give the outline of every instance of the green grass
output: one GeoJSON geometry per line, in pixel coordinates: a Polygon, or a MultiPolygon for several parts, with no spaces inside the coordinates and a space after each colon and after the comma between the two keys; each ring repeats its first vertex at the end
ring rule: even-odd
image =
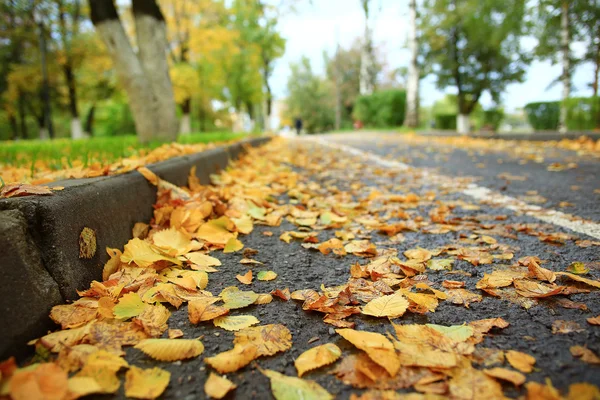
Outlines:
{"type": "MultiPolygon", "coordinates": [[[[111,163],[120,159],[143,154],[164,144],[163,142],[154,142],[142,145],[134,135],[127,136],[99,137],[74,141],[69,139],[58,139],[50,141],[31,140],[14,142],[10,141],[0,142],[0,170],[3,166],[22,167],[31,168],[33,173],[36,161],[42,161],[50,170],[58,170],[67,167],[71,167],[75,161],[82,162],[85,167],[95,162],[111,163]]],[[[238,139],[246,135],[227,132],[212,132],[210,133],[196,133],[178,138],[178,143],[189,144],[219,142],[238,139]]]]}

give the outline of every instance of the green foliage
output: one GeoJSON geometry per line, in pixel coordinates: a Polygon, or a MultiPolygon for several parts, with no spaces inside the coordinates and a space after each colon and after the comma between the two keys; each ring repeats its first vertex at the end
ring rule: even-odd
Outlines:
{"type": "Polygon", "coordinates": [[[489,127],[495,131],[497,131],[504,118],[504,110],[500,108],[494,108],[487,110],[483,111],[483,127],[489,127]]]}
{"type": "Polygon", "coordinates": [[[597,126],[597,117],[600,106],[600,97],[587,97],[589,98],[579,97],[577,98],[570,98],[565,101],[567,109],[567,125],[569,130],[594,130],[597,126]]]}
{"type": "Polygon", "coordinates": [[[535,130],[554,130],[558,129],[560,114],[560,102],[536,102],[527,104],[524,108],[527,114],[527,117],[530,124],[535,130]]]}
{"type": "Polygon", "coordinates": [[[469,114],[474,110],[482,93],[488,92],[495,101],[499,101],[499,97],[509,83],[519,82],[523,80],[528,58],[521,45],[521,39],[528,29],[525,22],[526,0],[465,0],[458,2],[454,0],[427,0],[421,23],[422,34],[424,43],[427,47],[427,57],[433,66],[433,70],[437,77],[437,87],[444,89],[450,85],[458,88],[458,105],[460,113],[469,114]]]}
{"type": "Polygon", "coordinates": [[[333,91],[330,82],[314,74],[308,58],[303,57],[300,63],[291,65],[291,73],[287,86],[288,92],[286,116],[289,121],[293,122],[295,118],[302,118],[304,129],[309,133],[321,132],[330,130],[334,127],[335,109],[333,91]]]}
{"type": "Polygon", "coordinates": [[[437,114],[434,116],[435,120],[435,129],[448,130],[456,130],[457,126],[457,114],[437,114]]]}
{"type": "Polygon", "coordinates": [[[368,96],[360,96],[356,101],[353,114],[354,118],[361,121],[366,127],[375,128],[397,127],[403,124],[405,113],[406,92],[404,90],[390,89],[376,92],[368,96]]]}

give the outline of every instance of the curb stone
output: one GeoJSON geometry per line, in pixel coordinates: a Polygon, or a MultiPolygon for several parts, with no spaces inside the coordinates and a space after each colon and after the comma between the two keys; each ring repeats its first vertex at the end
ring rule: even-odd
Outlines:
{"type": "MultiPolygon", "coordinates": [[[[57,327],[48,316],[51,307],[78,298],[76,290],[86,289],[92,280],[101,280],[102,267],[108,259],[105,247],[122,248],[130,238],[133,225],[137,222],[149,222],[153,214],[152,206],[156,199],[156,189],[137,170],[125,174],[105,177],[67,180],[55,182],[50,186],[62,186],[66,188],[50,196],[33,196],[0,200],[0,269],[2,276],[0,283],[0,360],[12,355],[24,356],[29,352],[24,344],[29,340],[40,336],[57,327]],[[80,235],[85,228],[87,235],[87,258],[80,257],[80,235]]],[[[258,146],[269,141],[269,137],[258,137],[203,152],[171,159],[146,166],[161,178],[179,186],[186,185],[191,167],[196,166],[196,174],[202,184],[210,183],[210,175],[216,173],[227,166],[230,160],[238,158],[246,146],[258,146]]]]}

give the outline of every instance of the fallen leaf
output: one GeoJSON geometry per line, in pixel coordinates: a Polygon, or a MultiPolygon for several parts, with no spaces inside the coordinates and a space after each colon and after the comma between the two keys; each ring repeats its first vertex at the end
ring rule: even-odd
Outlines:
{"type": "Polygon", "coordinates": [[[227,242],[223,250],[223,253],[231,253],[236,252],[240,250],[244,247],[243,243],[235,237],[231,237],[227,242]]]}
{"type": "Polygon", "coordinates": [[[566,272],[557,272],[556,275],[566,276],[571,279],[576,281],[581,282],[594,287],[600,289],[600,281],[598,281],[586,278],[573,274],[566,272]]]}
{"type": "Polygon", "coordinates": [[[167,321],[172,313],[164,306],[162,304],[152,305],[147,304],[144,309],[133,321],[144,329],[145,332],[151,337],[160,337],[168,328],[167,321]]]}
{"type": "Polygon", "coordinates": [[[221,292],[219,296],[223,299],[224,304],[223,306],[228,309],[237,309],[247,307],[248,305],[252,304],[257,300],[258,296],[255,292],[251,291],[242,291],[235,287],[227,287],[221,292]]]}
{"type": "Polygon", "coordinates": [[[432,259],[427,261],[427,267],[432,270],[438,271],[445,270],[451,270],[453,265],[454,261],[453,259],[432,259]]]}
{"type": "Polygon", "coordinates": [[[584,332],[585,330],[579,324],[574,321],[554,320],[552,324],[552,334],[566,334],[574,332],[578,333],[579,332],[584,332]]]}
{"type": "Polygon", "coordinates": [[[174,228],[166,229],[157,232],[151,237],[154,244],[169,256],[174,257],[188,253],[193,247],[190,237],[182,231],[174,228]]]}
{"type": "Polygon", "coordinates": [[[144,399],[154,399],[160,396],[168,386],[170,378],[170,373],[157,367],[150,369],[143,369],[133,366],[126,372],[125,383],[125,396],[133,398],[144,399]]]}
{"type": "Polygon", "coordinates": [[[236,279],[242,283],[248,285],[252,283],[253,276],[252,275],[252,270],[248,270],[246,274],[242,275],[238,274],[237,276],[236,274],[236,279]]]}
{"type": "Polygon", "coordinates": [[[28,368],[17,369],[12,376],[8,384],[8,388],[10,395],[13,400],[52,399],[60,400],[66,398],[68,380],[67,373],[54,363],[45,363],[43,364],[35,364],[28,368]]]}
{"type": "Polygon", "coordinates": [[[124,250],[121,256],[121,262],[129,264],[133,263],[142,268],[150,267],[155,263],[159,261],[169,261],[174,264],[181,265],[181,261],[176,258],[167,256],[162,254],[151,244],[146,241],[137,238],[133,238],[124,246],[124,250]]]}
{"type": "Polygon", "coordinates": [[[227,395],[230,391],[236,388],[236,385],[225,377],[218,376],[217,374],[211,372],[208,378],[205,383],[204,388],[205,393],[208,397],[217,399],[221,399],[227,395]]]}
{"type": "Polygon", "coordinates": [[[590,324],[595,325],[600,325],[600,315],[596,317],[593,317],[587,318],[587,322],[590,324]]]}
{"type": "Polygon", "coordinates": [[[531,381],[525,384],[525,388],[527,389],[527,400],[564,400],[557,389],[553,387],[551,381],[547,378],[546,385],[536,382],[531,381]]]}
{"type": "Polygon", "coordinates": [[[140,350],[149,356],[156,360],[163,361],[174,361],[197,357],[199,355],[204,351],[204,346],[199,340],[189,339],[146,339],[137,344],[135,348],[140,350]]]}
{"type": "Polygon", "coordinates": [[[97,310],[96,308],[82,306],[75,304],[67,304],[65,305],[59,305],[52,307],[50,314],[51,319],[58,324],[60,324],[62,329],[76,328],[84,325],[96,318],[97,310]]]}
{"type": "Polygon", "coordinates": [[[505,355],[507,360],[512,367],[520,371],[525,373],[529,373],[533,371],[533,366],[537,360],[530,355],[518,351],[510,350],[505,353],[505,355]]]}
{"type": "Polygon", "coordinates": [[[586,347],[580,346],[573,346],[569,348],[571,353],[574,357],[580,358],[583,361],[590,364],[600,364],[600,357],[591,350],[586,347]]]}
{"type": "Polygon", "coordinates": [[[592,384],[586,383],[574,383],[569,386],[569,391],[567,396],[567,400],[596,400],[600,399],[600,389],[596,386],[592,384]]]}
{"type": "Polygon", "coordinates": [[[457,372],[452,378],[449,383],[449,390],[450,398],[457,399],[504,399],[504,397],[501,384],[491,378],[483,372],[473,368],[459,368],[457,372]]]}
{"type": "Polygon", "coordinates": [[[450,289],[455,289],[464,288],[466,284],[465,283],[464,281],[445,280],[442,282],[442,286],[445,288],[450,289]]]}
{"type": "Polygon", "coordinates": [[[336,332],[358,348],[366,352],[369,357],[376,363],[380,365],[394,378],[400,367],[400,363],[395,351],[394,346],[385,336],[378,333],[362,331],[358,331],[351,329],[337,329],[336,332]]]}
{"type": "Polygon", "coordinates": [[[203,253],[197,252],[192,252],[183,256],[193,264],[201,267],[206,268],[217,266],[222,266],[221,261],[216,258],[203,253]]]}
{"type": "Polygon", "coordinates": [[[487,369],[483,370],[484,373],[491,377],[510,382],[514,384],[515,386],[519,386],[523,384],[526,380],[526,376],[518,372],[514,371],[505,368],[495,367],[497,368],[487,369]]]}
{"type": "Polygon", "coordinates": [[[301,377],[305,372],[310,371],[335,362],[341,355],[341,350],[334,343],[327,343],[310,349],[304,352],[296,359],[294,363],[298,373],[298,377],[301,377]]]}
{"type": "Polygon", "coordinates": [[[372,300],[363,307],[362,314],[378,317],[383,317],[396,318],[403,315],[409,306],[409,303],[401,293],[396,293],[394,294],[380,297],[372,300]]]}
{"type": "Polygon", "coordinates": [[[411,249],[407,250],[403,253],[408,259],[412,260],[416,260],[419,262],[424,262],[429,260],[432,258],[432,254],[429,250],[421,248],[417,248],[415,249],[411,249]]]}
{"type": "Polygon", "coordinates": [[[565,286],[550,286],[544,285],[540,283],[528,280],[517,279],[513,283],[518,294],[521,296],[529,298],[542,298],[556,295],[561,294],[565,290],[565,286]]]}
{"type": "Polygon", "coordinates": [[[292,345],[292,335],[288,328],[280,324],[265,325],[243,329],[235,333],[234,345],[239,345],[243,346],[252,345],[256,347],[258,356],[269,356],[289,349],[292,345]]]}
{"type": "Polygon", "coordinates": [[[123,320],[137,316],[143,312],[146,305],[140,297],[138,293],[134,292],[131,292],[124,295],[120,298],[118,303],[114,306],[113,311],[114,317],[123,320]]]}
{"type": "Polygon", "coordinates": [[[206,241],[207,242],[212,244],[225,246],[229,240],[236,237],[237,233],[231,233],[235,228],[235,224],[226,216],[219,217],[221,218],[211,220],[201,225],[196,232],[196,237],[206,241]]]}
{"type": "Polygon", "coordinates": [[[334,398],[326,390],[317,383],[313,381],[303,380],[299,378],[287,376],[275,371],[261,369],[261,372],[270,379],[272,392],[276,400],[293,400],[297,399],[316,400],[328,400],[334,398]]]}
{"type": "Polygon", "coordinates": [[[213,320],[213,324],[216,326],[229,331],[236,331],[247,328],[253,325],[259,324],[260,322],[256,317],[249,315],[233,316],[227,315],[218,317],[213,320]]]}
{"type": "Polygon", "coordinates": [[[584,262],[573,262],[567,267],[567,271],[574,274],[580,275],[584,275],[588,273],[589,273],[589,267],[588,269],[584,262]]]}
{"type": "Polygon", "coordinates": [[[233,349],[220,353],[212,357],[205,358],[204,361],[210,366],[220,373],[227,373],[234,372],[245,366],[258,357],[258,348],[251,344],[249,345],[235,345],[233,349]]]}
{"type": "Polygon", "coordinates": [[[190,322],[194,324],[204,321],[208,321],[220,316],[227,314],[229,312],[229,308],[214,305],[213,303],[219,301],[219,297],[207,297],[191,301],[188,305],[188,314],[190,322]]]}
{"type": "Polygon", "coordinates": [[[184,334],[182,330],[178,329],[169,329],[168,332],[168,338],[170,339],[174,339],[179,338],[184,336],[184,334]]]}
{"type": "Polygon", "coordinates": [[[289,288],[286,288],[282,290],[280,289],[275,289],[269,293],[275,296],[276,296],[285,301],[289,301],[289,300],[291,297],[291,295],[289,291],[289,288]]]}
{"type": "Polygon", "coordinates": [[[0,198],[4,198],[19,197],[35,195],[51,195],[54,193],[47,187],[27,184],[21,183],[16,184],[11,184],[0,186],[0,198]]]}
{"type": "Polygon", "coordinates": [[[257,275],[257,279],[261,281],[270,281],[276,279],[277,275],[275,272],[271,271],[260,271],[257,275]]]}
{"type": "Polygon", "coordinates": [[[469,304],[473,302],[481,302],[482,296],[478,294],[469,291],[465,289],[450,289],[446,292],[448,295],[448,301],[454,304],[463,305],[467,308],[469,308],[469,304]]]}

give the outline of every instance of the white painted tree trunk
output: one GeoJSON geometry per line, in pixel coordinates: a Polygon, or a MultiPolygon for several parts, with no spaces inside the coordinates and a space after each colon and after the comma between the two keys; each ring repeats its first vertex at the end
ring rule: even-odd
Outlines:
{"type": "Polygon", "coordinates": [[[470,126],[469,115],[465,114],[458,114],[457,117],[457,132],[462,135],[466,135],[470,133],[470,126]]]}
{"type": "Polygon", "coordinates": [[[409,16],[410,22],[408,44],[411,55],[409,66],[406,93],[407,98],[404,125],[410,128],[416,128],[419,123],[419,113],[418,106],[420,73],[418,63],[417,19],[416,0],[410,0],[409,5],[409,16]]]}
{"type": "Polygon", "coordinates": [[[571,93],[570,59],[570,43],[569,20],[569,4],[568,0],[563,0],[561,14],[561,37],[562,75],[561,79],[563,87],[562,94],[562,100],[560,110],[560,114],[559,131],[562,133],[566,133],[568,129],[567,124],[567,109],[565,100],[569,98],[571,93]]]}
{"type": "Polygon", "coordinates": [[[177,136],[178,124],[176,113],[176,107],[166,54],[167,49],[166,28],[165,22],[149,15],[140,14],[134,15],[139,56],[143,69],[152,89],[153,95],[153,106],[155,110],[157,123],[157,138],[164,140],[175,140],[177,136]]]}
{"type": "Polygon", "coordinates": [[[368,15],[366,15],[365,24],[364,41],[362,49],[361,58],[359,90],[361,95],[369,95],[373,93],[374,87],[374,80],[372,74],[373,69],[372,48],[372,33],[370,27],[370,23],[368,15]]]}
{"type": "Polygon", "coordinates": [[[180,126],[179,133],[182,135],[189,135],[191,132],[191,117],[189,113],[185,113],[182,117],[180,122],[180,126]]]}
{"type": "Polygon", "coordinates": [[[40,140],[48,140],[49,138],[49,133],[47,128],[45,127],[41,127],[39,130],[39,136],[40,140]]]}
{"type": "Polygon", "coordinates": [[[82,125],[80,119],[78,118],[72,118],[71,121],[71,138],[76,140],[79,139],[85,138],[86,136],[83,131],[82,125]]]}
{"type": "Polygon", "coordinates": [[[94,27],[102,39],[112,60],[120,82],[123,86],[127,94],[130,106],[134,119],[138,136],[141,142],[147,142],[155,138],[159,122],[155,99],[140,62],[131,45],[122,25],[118,19],[103,20],[94,27]]]}

